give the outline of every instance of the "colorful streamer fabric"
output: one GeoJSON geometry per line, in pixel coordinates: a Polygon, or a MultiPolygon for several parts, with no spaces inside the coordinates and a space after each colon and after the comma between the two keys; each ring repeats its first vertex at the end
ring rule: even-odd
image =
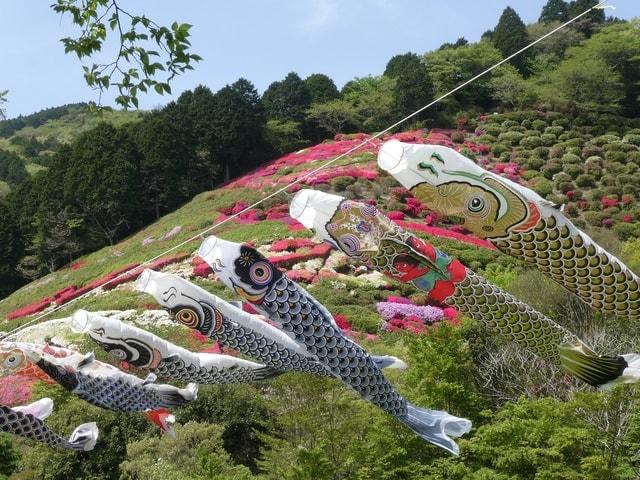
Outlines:
{"type": "Polygon", "coordinates": [[[552,204],[528,188],[485,170],[453,149],[434,145],[418,145],[389,141],[381,147],[378,157],[379,166],[391,174],[420,200],[439,214],[461,217],[465,227],[481,238],[486,238],[504,253],[523,260],[550,277],[580,298],[596,310],[632,320],[640,320],[640,278],[620,260],[606,251],[579,229],[552,204]]]}
{"type": "Polygon", "coordinates": [[[431,298],[455,307],[465,314],[485,324],[505,338],[546,359],[563,366],[574,375],[592,385],[638,381],[637,368],[622,357],[603,357],[597,355],[575,335],[464,266],[459,262],[420,238],[404,230],[371,205],[345,199],[339,196],[311,190],[300,190],[290,204],[290,215],[307,227],[314,229],[318,238],[331,243],[348,255],[396,280],[410,284],[428,293],[431,298]]]}

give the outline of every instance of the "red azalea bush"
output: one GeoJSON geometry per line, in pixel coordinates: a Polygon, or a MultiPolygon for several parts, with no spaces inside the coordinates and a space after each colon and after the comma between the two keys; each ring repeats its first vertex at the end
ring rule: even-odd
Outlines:
{"type": "Polygon", "coordinates": [[[290,270],[286,272],[287,277],[292,281],[297,282],[312,283],[313,279],[314,279],[315,275],[314,273],[306,270],[299,269],[297,270],[290,270]]]}
{"type": "Polygon", "coordinates": [[[47,308],[52,302],[52,298],[47,297],[38,301],[23,307],[15,310],[11,312],[7,315],[7,319],[11,320],[35,314],[40,312],[47,308]]]}
{"type": "Polygon", "coordinates": [[[72,264],[69,268],[74,271],[75,271],[81,268],[85,265],[86,265],[86,261],[85,260],[81,260],[72,264]]]}
{"type": "Polygon", "coordinates": [[[601,198],[600,202],[603,208],[617,207],[618,206],[618,202],[617,198],[613,198],[605,196],[601,198]]]}
{"type": "Polygon", "coordinates": [[[390,211],[386,213],[387,217],[392,220],[402,220],[405,218],[405,214],[403,212],[399,211],[390,211]]]}
{"type": "Polygon", "coordinates": [[[315,258],[327,258],[333,248],[328,244],[324,243],[322,244],[316,245],[307,252],[300,253],[298,252],[277,256],[269,257],[269,260],[275,265],[281,268],[285,268],[290,267],[295,264],[315,258]]]}
{"type": "Polygon", "coordinates": [[[270,246],[269,251],[273,252],[292,251],[302,248],[314,247],[316,243],[309,239],[305,238],[294,238],[292,239],[287,239],[279,240],[275,242],[270,246]]]}

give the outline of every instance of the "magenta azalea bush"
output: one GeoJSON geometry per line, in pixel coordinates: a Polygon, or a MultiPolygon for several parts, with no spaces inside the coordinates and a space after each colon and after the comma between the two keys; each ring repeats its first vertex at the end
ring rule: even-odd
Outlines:
{"type": "Polygon", "coordinates": [[[401,318],[414,317],[425,323],[433,323],[443,319],[444,315],[443,310],[440,308],[432,306],[419,306],[405,303],[385,302],[377,302],[376,307],[384,321],[390,321],[396,318],[401,318]]]}

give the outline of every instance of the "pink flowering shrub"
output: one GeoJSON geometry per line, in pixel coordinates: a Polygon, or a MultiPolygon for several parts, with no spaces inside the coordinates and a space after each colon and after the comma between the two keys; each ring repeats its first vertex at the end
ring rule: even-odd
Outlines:
{"type": "Polygon", "coordinates": [[[441,237],[454,239],[468,244],[478,246],[484,248],[495,250],[497,248],[486,240],[480,239],[474,236],[462,234],[457,232],[438,227],[428,226],[421,223],[402,221],[397,221],[396,223],[407,230],[414,231],[418,231],[432,235],[441,237]]]}
{"type": "Polygon", "coordinates": [[[386,213],[387,217],[392,220],[402,220],[405,218],[405,214],[403,212],[399,211],[390,211],[386,213]]]}
{"type": "Polygon", "coordinates": [[[312,247],[316,245],[316,243],[309,239],[303,238],[296,238],[292,239],[287,239],[279,240],[275,242],[270,246],[269,251],[273,252],[292,251],[302,248],[312,247]]]}
{"type": "Polygon", "coordinates": [[[297,270],[290,270],[286,272],[286,276],[292,281],[297,282],[312,283],[315,276],[313,272],[306,270],[299,269],[297,270]]]}
{"type": "Polygon", "coordinates": [[[418,319],[424,323],[432,323],[444,319],[444,314],[441,308],[430,306],[420,306],[408,304],[387,302],[378,302],[376,305],[377,310],[385,321],[390,321],[395,318],[405,319],[411,316],[413,320],[418,319]]]}
{"type": "Polygon", "coordinates": [[[406,297],[396,296],[389,295],[386,300],[386,302],[391,303],[406,304],[411,305],[415,305],[415,303],[406,297]]]}
{"type": "Polygon", "coordinates": [[[307,252],[296,252],[277,256],[269,257],[269,260],[275,265],[279,267],[290,267],[295,264],[315,258],[322,258],[326,259],[330,253],[332,248],[329,244],[324,243],[322,244],[316,245],[307,252]]]}
{"type": "Polygon", "coordinates": [[[2,378],[0,385],[0,404],[10,406],[17,406],[26,404],[30,402],[32,395],[32,388],[37,380],[31,377],[15,376],[7,376],[2,378]]]}

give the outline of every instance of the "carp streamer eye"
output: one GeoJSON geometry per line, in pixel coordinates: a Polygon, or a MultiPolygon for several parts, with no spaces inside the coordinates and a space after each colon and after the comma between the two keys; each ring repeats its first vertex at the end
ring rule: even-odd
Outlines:
{"type": "Polygon", "coordinates": [[[120,360],[127,360],[127,353],[124,349],[116,348],[111,350],[110,349],[109,353],[120,360]]]}
{"type": "Polygon", "coordinates": [[[6,359],[4,363],[4,366],[8,368],[13,368],[20,364],[21,359],[20,358],[17,354],[10,354],[6,359]]]}
{"type": "Polygon", "coordinates": [[[267,284],[271,281],[273,277],[271,268],[267,263],[263,262],[257,262],[250,267],[249,272],[250,277],[251,281],[259,285],[267,284]]]}
{"type": "Polygon", "coordinates": [[[483,210],[485,203],[483,199],[478,197],[473,197],[468,204],[468,207],[471,212],[477,213],[483,210]]]}
{"type": "Polygon", "coordinates": [[[177,311],[175,315],[175,319],[180,323],[190,328],[197,328],[199,324],[199,318],[198,313],[191,309],[184,308],[177,311]]]}

